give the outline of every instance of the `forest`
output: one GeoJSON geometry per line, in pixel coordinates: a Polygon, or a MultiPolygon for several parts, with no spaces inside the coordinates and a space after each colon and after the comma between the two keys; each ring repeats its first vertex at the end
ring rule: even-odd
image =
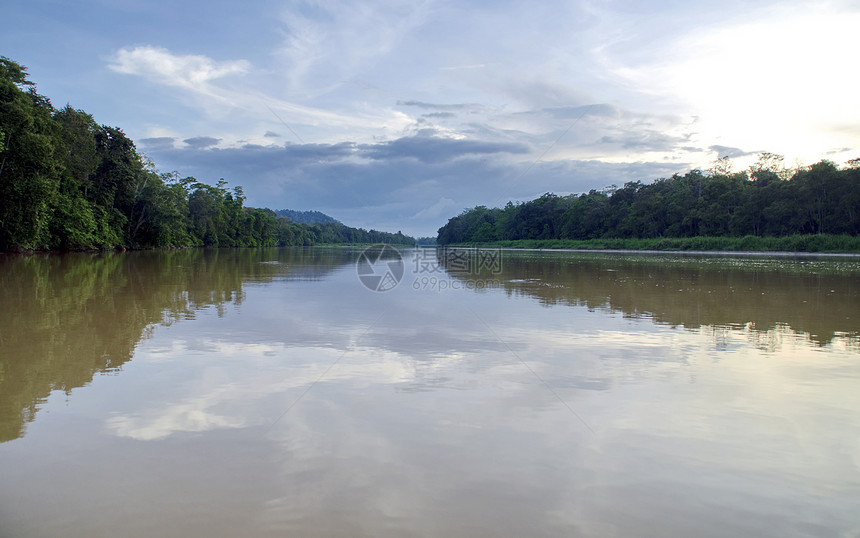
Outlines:
{"type": "Polygon", "coordinates": [[[68,105],[56,110],[47,97],[38,94],[24,67],[0,55],[0,251],[126,249],[203,246],[276,246],[357,243],[414,244],[414,239],[402,234],[352,228],[337,222],[299,224],[268,209],[244,207],[244,192],[240,186],[230,189],[223,178],[214,186],[174,173],[160,173],[120,128],[98,124],[91,115],[68,105]]]}
{"type": "Polygon", "coordinates": [[[642,240],[658,238],[780,238],[792,236],[857,236],[860,231],[860,159],[850,160],[842,170],[829,160],[791,170],[783,167],[783,156],[764,152],[748,171],[732,173],[730,160],[720,158],[710,171],[693,170],[682,176],[677,174],[651,183],[629,182],[620,188],[614,186],[577,195],[559,196],[549,193],[528,202],[509,203],[503,208],[474,207],[452,218],[438,230],[438,244],[484,243],[535,240],[547,241],[558,240],[580,241],[617,239],[642,240]]]}

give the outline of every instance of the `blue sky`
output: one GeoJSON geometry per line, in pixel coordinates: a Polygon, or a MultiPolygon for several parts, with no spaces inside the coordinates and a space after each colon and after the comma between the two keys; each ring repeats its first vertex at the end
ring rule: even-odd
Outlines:
{"type": "Polygon", "coordinates": [[[66,2],[6,0],[0,53],[27,66],[40,91],[60,107],[67,103],[91,113],[99,123],[121,127],[159,168],[213,183],[222,177],[245,188],[248,206],[321,210],[350,225],[434,236],[438,227],[465,208],[531,199],[545,192],[572,193],[707,168],[720,154],[734,157],[736,170],[745,168],[761,150],[784,154],[788,164],[811,164],[825,157],[839,164],[860,155],[860,101],[856,97],[860,74],[853,63],[860,48],[860,6],[857,2],[621,1],[474,2],[424,1],[335,2],[249,1],[242,3],[178,2],[127,0],[66,2]]]}

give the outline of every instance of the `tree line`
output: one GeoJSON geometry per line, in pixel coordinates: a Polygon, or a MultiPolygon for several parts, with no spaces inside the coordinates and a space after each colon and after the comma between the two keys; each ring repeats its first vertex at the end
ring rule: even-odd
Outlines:
{"type": "Polygon", "coordinates": [[[559,196],[549,193],[529,202],[508,203],[504,208],[474,207],[452,218],[438,230],[438,244],[525,240],[634,238],[743,237],[747,236],[780,237],[802,234],[831,234],[856,236],[860,231],[860,159],[851,160],[843,169],[826,160],[810,166],[787,171],[783,166],[781,156],[763,152],[749,171],[731,173],[728,158],[721,158],[708,173],[695,169],[682,176],[677,174],[645,184],[640,181],[629,182],[619,189],[614,186],[577,195],[559,196]]]}
{"type": "Polygon", "coordinates": [[[68,106],[56,110],[47,97],[38,94],[24,67],[0,55],[0,251],[45,250],[70,250],[202,246],[282,246],[327,243],[413,243],[414,239],[402,234],[352,228],[337,222],[300,224],[267,209],[244,207],[245,196],[241,187],[228,188],[223,178],[215,186],[173,173],[160,173],[120,128],[98,124],[89,113],[68,106]]]}

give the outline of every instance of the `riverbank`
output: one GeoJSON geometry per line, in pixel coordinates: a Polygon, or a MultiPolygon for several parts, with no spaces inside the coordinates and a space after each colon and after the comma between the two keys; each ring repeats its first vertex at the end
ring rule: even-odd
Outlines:
{"type": "Polygon", "coordinates": [[[555,239],[543,240],[538,239],[483,242],[458,243],[447,246],[506,248],[523,249],[607,250],[640,251],[660,251],[745,252],[832,253],[860,254],[860,236],[836,235],[823,235],[796,235],[781,237],[760,237],[756,236],[730,237],[651,238],[647,239],[613,238],[582,240],[555,239]]]}
{"type": "Polygon", "coordinates": [[[128,247],[121,247],[98,249],[87,248],[75,249],[24,249],[0,251],[0,255],[7,255],[11,256],[18,255],[51,254],[88,253],[92,254],[116,252],[155,251],[189,250],[198,249],[244,249],[267,248],[297,248],[320,247],[343,247],[360,248],[381,245],[387,245],[399,248],[412,248],[415,243],[318,243],[311,245],[244,245],[226,246],[204,245],[170,246],[128,247]]]}

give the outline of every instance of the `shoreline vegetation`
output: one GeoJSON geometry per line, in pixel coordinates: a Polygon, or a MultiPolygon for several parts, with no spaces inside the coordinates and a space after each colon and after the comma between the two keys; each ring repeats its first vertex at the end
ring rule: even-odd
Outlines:
{"type": "Polygon", "coordinates": [[[0,55],[0,252],[137,250],[159,248],[210,247],[307,246],[322,244],[414,244],[416,239],[403,234],[353,228],[336,221],[298,223],[269,209],[244,207],[245,196],[241,186],[230,189],[222,178],[214,186],[174,173],[161,173],[119,128],[98,124],[90,114],[70,106],[56,110],[48,98],[37,93],[23,66],[0,55]]]}
{"type": "Polygon", "coordinates": [[[448,247],[520,249],[529,250],[575,250],[598,251],[605,250],[628,251],[695,252],[737,252],[790,253],[855,254],[860,255],[860,236],[838,235],[791,235],[793,236],[773,237],[747,236],[743,237],[698,237],[676,238],[607,238],[580,240],[566,239],[527,239],[480,242],[464,242],[448,244],[448,247]]]}
{"type": "Polygon", "coordinates": [[[826,160],[812,165],[785,169],[782,156],[763,152],[756,163],[747,171],[732,173],[728,158],[720,158],[708,173],[697,170],[648,183],[629,182],[620,188],[613,185],[600,191],[562,196],[548,193],[528,202],[507,203],[503,208],[473,207],[450,219],[438,232],[438,245],[477,245],[517,248],[615,249],[673,251],[763,251],[860,253],[860,158],[849,161],[841,168],[826,160]]]}

